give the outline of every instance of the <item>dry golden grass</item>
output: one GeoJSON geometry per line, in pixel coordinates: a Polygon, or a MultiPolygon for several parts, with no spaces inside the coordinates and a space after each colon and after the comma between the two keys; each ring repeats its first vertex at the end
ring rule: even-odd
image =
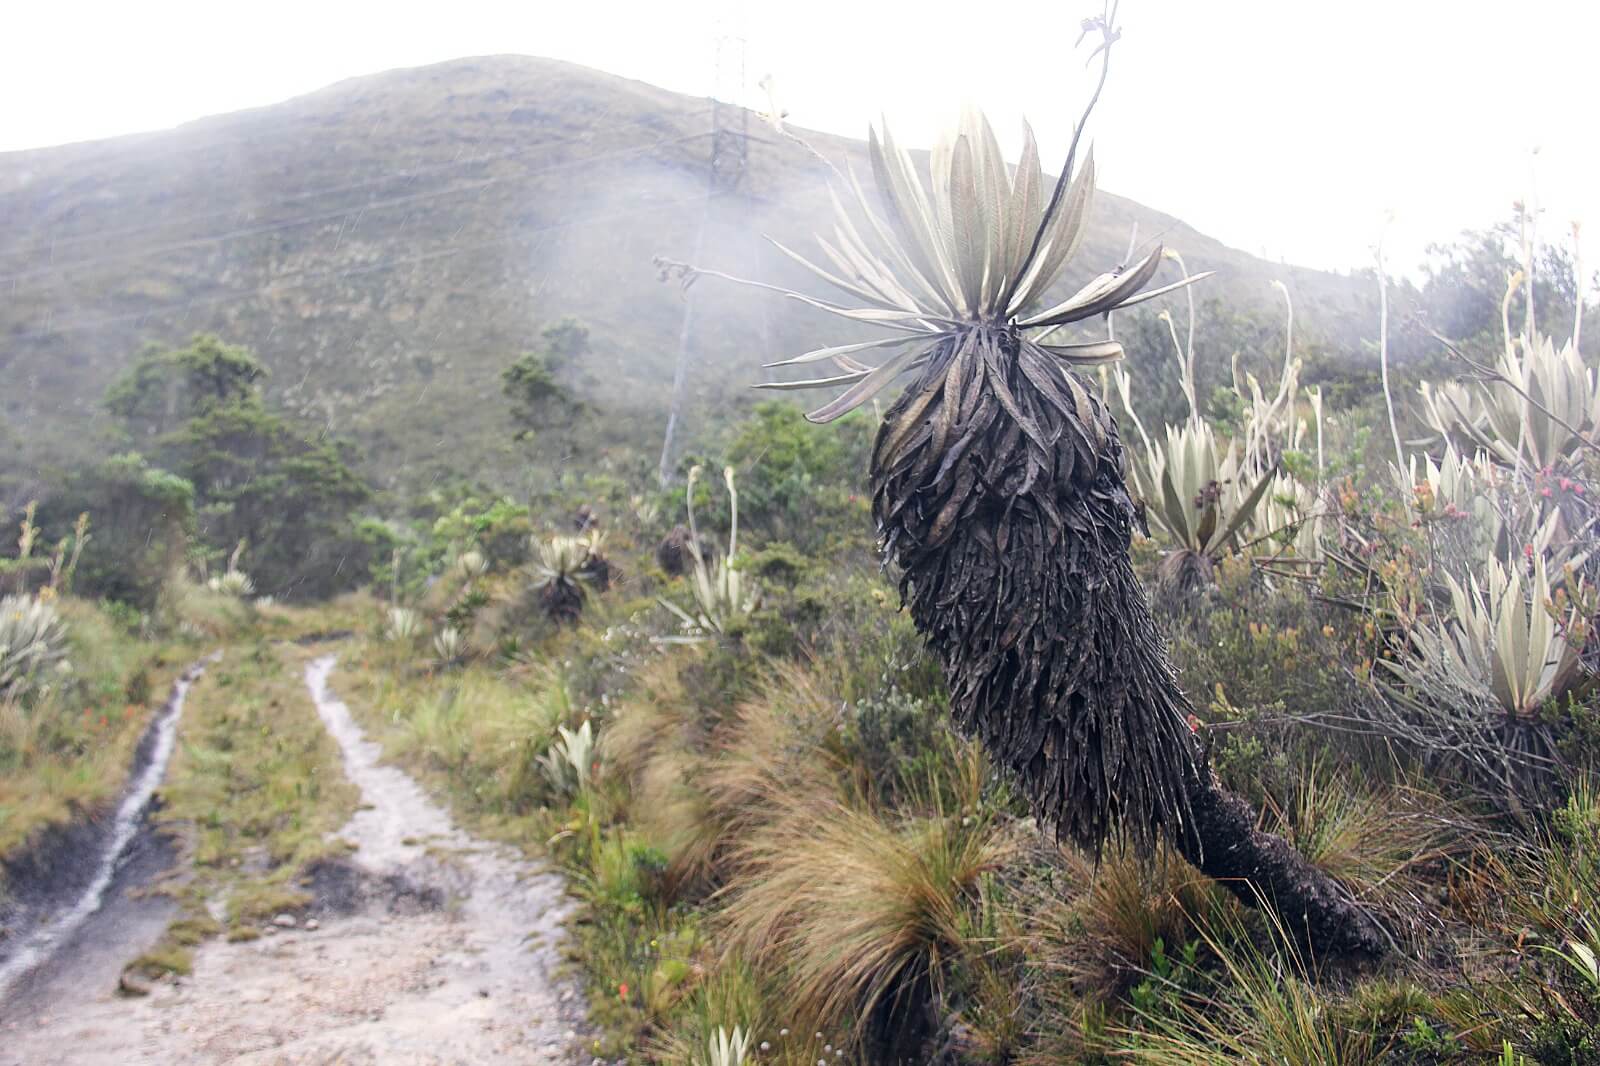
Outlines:
{"type": "Polygon", "coordinates": [[[826,691],[801,667],[787,663],[776,666],[756,696],[739,707],[718,739],[716,762],[707,767],[705,785],[717,817],[732,833],[739,834],[765,821],[789,799],[800,795],[839,802],[847,798],[846,768],[834,741],[839,720],[839,701],[826,691]]]}
{"type": "Polygon", "coordinates": [[[678,656],[667,656],[651,661],[641,668],[630,696],[614,710],[597,743],[598,749],[606,765],[613,771],[631,779],[643,773],[652,756],[663,750],[682,752],[692,749],[696,705],[679,676],[681,663],[678,656]]]}
{"type": "Polygon", "coordinates": [[[702,709],[680,679],[681,659],[669,656],[646,667],[636,694],[620,706],[601,734],[599,749],[609,773],[622,775],[631,787],[630,815],[648,839],[670,857],[669,877],[676,891],[707,891],[721,882],[730,847],[757,827],[770,821],[790,798],[801,794],[831,801],[843,799],[843,771],[826,746],[837,720],[837,702],[826,696],[806,672],[789,664],[776,667],[755,696],[740,705],[727,720],[714,726],[704,723],[702,709]]]}
{"type": "Polygon", "coordinates": [[[634,780],[632,806],[635,822],[643,829],[645,836],[668,856],[668,879],[672,894],[706,890],[716,883],[728,832],[702,785],[709,760],[682,749],[661,748],[634,780]]]}
{"type": "Polygon", "coordinates": [[[849,1028],[858,1040],[879,1010],[893,1012],[940,983],[945,962],[966,950],[968,915],[983,876],[999,869],[1018,854],[1018,840],[1008,824],[956,813],[896,818],[808,795],[789,798],[769,823],[754,830],[733,852],[739,875],[726,894],[723,914],[729,950],[762,961],[780,975],[783,997],[799,1015],[849,1028]]]}
{"type": "Polygon", "coordinates": [[[1465,853],[1471,844],[1473,825],[1468,816],[1456,813],[1442,796],[1405,787],[1364,787],[1346,777],[1313,766],[1300,780],[1286,807],[1269,809],[1267,829],[1282,834],[1314,864],[1347,886],[1356,897],[1380,914],[1395,934],[1412,940],[1439,924],[1437,882],[1441,870],[1450,859],[1465,853]]]}
{"type": "Polygon", "coordinates": [[[1043,971],[1089,1001],[1101,1001],[1114,997],[1145,972],[1158,939],[1171,951],[1193,936],[1195,921],[1228,904],[1213,882],[1202,877],[1180,859],[1164,849],[1146,860],[1128,851],[1109,852],[1098,864],[1076,849],[1062,848],[1055,874],[1047,883],[1032,882],[1017,898],[1016,928],[1023,930],[1021,949],[1043,971]]]}

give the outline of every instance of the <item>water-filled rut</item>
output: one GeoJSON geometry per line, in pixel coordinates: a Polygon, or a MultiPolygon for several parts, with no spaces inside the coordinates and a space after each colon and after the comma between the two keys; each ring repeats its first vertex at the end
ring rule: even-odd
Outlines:
{"type": "MultiPolygon", "coordinates": [[[[73,841],[65,847],[88,842],[92,855],[70,857],[63,874],[87,870],[87,883],[70,885],[68,900],[52,899],[47,886],[39,886],[42,898],[27,918],[17,923],[22,927],[21,937],[0,956],[0,1009],[21,983],[43,964],[105,903],[106,894],[137,835],[145,824],[151,801],[165,774],[188,691],[208,663],[214,661],[214,656],[188,667],[175,684],[165,704],[152,721],[136,749],[133,773],[111,821],[105,827],[92,826],[88,841],[73,841]]],[[[65,875],[63,881],[79,880],[65,875]]]]}
{"type": "Polygon", "coordinates": [[[582,1042],[581,995],[556,975],[568,903],[559,878],[507,848],[468,835],[402,771],[379,763],[379,753],[329,687],[335,660],[327,656],[306,666],[305,682],[323,723],[341,747],[345,772],[361,791],[362,806],[338,835],[352,845],[351,862],[335,869],[317,891],[331,900],[316,929],[303,922],[251,942],[208,941],[197,951],[192,977],[158,985],[150,996],[132,1001],[101,993],[0,1034],[0,1064],[126,1064],[273,1063],[533,1064],[573,1061],[582,1042]]]}

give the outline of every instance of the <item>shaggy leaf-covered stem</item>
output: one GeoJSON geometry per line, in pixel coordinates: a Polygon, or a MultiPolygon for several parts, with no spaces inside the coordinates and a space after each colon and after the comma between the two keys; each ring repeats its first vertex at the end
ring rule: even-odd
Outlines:
{"type": "Polygon", "coordinates": [[[1224,789],[1209,770],[1203,770],[1193,781],[1189,801],[1193,831],[1179,837],[1179,852],[1201,872],[1218,881],[1248,906],[1269,902],[1289,930],[1317,961],[1375,960],[1385,954],[1391,942],[1386,932],[1343,886],[1310,863],[1283,838],[1256,829],[1257,814],[1244,799],[1224,789]]]}
{"type": "Polygon", "coordinates": [[[918,379],[891,407],[877,435],[871,472],[874,512],[886,554],[902,571],[902,592],[917,626],[943,661],[957,727],[977,739],[1020,781],[1037,814],[1082,847],[1097,852],[1111,838],[1126,839],[1143,851],[1164,840],[1247,901],[1271,900],[1321,957],[1380,954],[1382,933],[1340,885],[1314,868],[1282,840],[1257,832],[1248,805],[1220,789],[1200,755],[1183,694],[1127,552],[1136,513],[1124,483],[1124,456],[1116,425],[1094,391],[1013,326],[981,322],[942,338],[928,353],[918,379]]]}

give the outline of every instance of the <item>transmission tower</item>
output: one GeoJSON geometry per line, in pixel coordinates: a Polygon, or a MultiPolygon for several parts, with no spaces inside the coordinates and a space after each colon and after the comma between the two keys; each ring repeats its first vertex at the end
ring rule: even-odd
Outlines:
{"type": "MultiPolygon", "coordinates": [[[[748,45],[742,30],[742,3],[733,0],[714,25],[714,66],[710,110],[711,138],[706,195],[689,264],[698,266],[704,250],[706,234],[717,198],[739,191],[747,170],[749,146],[748,110],[743,104],[746,88],[746,61],[748,45]]],[[[673,469],[675,436],[681,419],[689,364],[691,360],[696,289],[692,287],[685,291],[669,415],[658,470],[658,480],[663,489],[670,481],[673,469]]]]}
{"type": "Polygon", "coordinates": [[[712,97],[712,128],[710,174],[711,194],[735,192],[743,181],[748,161],[748,109],[743,104],[746,87],[746,67],[747,43],[744,37],[725,32],[717,36],[715,44],[715,84],[712,97]]]}

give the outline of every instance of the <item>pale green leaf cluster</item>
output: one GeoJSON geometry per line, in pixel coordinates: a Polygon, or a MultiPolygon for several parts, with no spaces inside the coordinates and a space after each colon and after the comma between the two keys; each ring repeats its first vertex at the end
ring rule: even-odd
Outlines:
{"type": "Polygon", "coordinates": [[[475,549],[468,549],[457,555],[452,562],[451,569],[462,581],[470,581],[482,576],[487,572],[488,567],[487,560],[481,552],[475,549]]]}
{"type": "Polygon", "coordinates": [[[421,630],[421,618],[418,612],[411,608],[396,606],[389,608],[384,634],[386,639],[392,642],[411,642],[421,630]]]}
{"type": "Polygon", "coordinates": [[[644,527],[652,526],[659,516],[661,508],[659,503],[654,495],[632,494],[629,498],[629,506],[638,524],[644,527]]]}
{"type": "Polygon", "coordinates": [[[735,619],[747,617],[760,607],[761,592],[758,582],[746,575],[728,558],[717,557],[708,564],[703,560],[696,560],[690,583],[693,602],[692,609],[686,609],[666,599],[660,600],[679,620],[688,636],[726,633],[735,619]]]}
{"type": "Polygon", "coordinates": [[[53,604],[34,596],[9,595],[0,600],[0,701],[19,701],[37,691],[47,671],[63,669],[67,666],[67,628],[53,604]]]}
{"type": "Polygon", "coordinates": [[[1483,450],[1501,465],[1544,469],[1562,464],[1600,436],[1600,374],[1585,365],[1576,347],[1570,341],[1558,349],[1548,336],[1509,338],[1494,367],[1496,378],[1470,383],[1421,383],[1421,416],[1436,437],[1455,442],[1465,450],[1483,450]]]}
{"type": "Polygon", "coordinates": [[[234,599],[242,599],[254,593],[255,587],[252,579],[244,571],[231,567],[222,574],[212,576],[207,582],[208,590],[234,599]]]}
{"type": "MultiPolygon", "coordinates": [[[[1130,376],[1118,366],[1110,371],[1122,404],[1144,444],[1144,461],[1131,464],[1131,480],[1144,500],[1149,524],[1177,551],[1192,552],[1214,560],[1274,533],[1280,554],[1285,548],[1301,559],[1320,559],[1322,527],[1318,487],[1304,485],[1279,470],[1283,452],[1301,447],[1308,429],[1296,410],[1301,362],[1293,353],[1292,333],[1287,329],[1283,364],[1276,388],[1269,396],[1255,375],[1241,372],[1237,353],[1233,361],[1233,389],[1245,407],[1243,427],[1233,439],[1223,441],[1213,424],[1200,413],[1195,385],[1192,307],[1188,344],[1183,343],[1170,313],[1162,312],[1177,359],[1180,383],[1190,406],[1189,418],[1180,425],[1167,425],[1162,435],[1153,440],[1133,407],[1130,376]]],[[[1321,431],[1321,394],[1307,389],[1307,397],[1321,431]]],[[[1292,311],[1287,288],[1275,282],[1284,295],[1292,330],[1292,311]]],[[[1180,255],[1168,252],[1185,274],[1189,277],[1180,255]]]]}
{"type": "Polygon", "coordinates": [[[533,538],[535,557],[535,586],[540,587],[557,581],[574,582],[587,579],[586,564],[591,554],[591,547],[587,538],[580,536],[557,535],[548,539],[533,538]]]}
{"type": "Polygon", "coordinates": [[[1276,538],[1277,545],[1291,553],[1294,558],[1316,562],[1323,558],[1324,520],[1317,491],[1289,474],[1279,473],[1273,477],[1260,504],[1258,520],[1253,524],[1276,538]]]}
{"type": "Polygon", "coordinates": [[[744,1066],[754,1037],[736,1024],[731,1033],[721,1025],[708,1039],[706,1066],[744,1066]]]}
{"type": "Polygon", "coordinates": [[[1475,568],[1481,559],[1495,557],[1512,566],[1537,553],[1555,575],[1582,564],[1590,555],[1588,529],[1573,529],[1558,505],[1529,489],[1526,479],[1496,465],[1485,451],[1468,460],[1447,440],[1439,460],[1427,455],[1411,457],[1408,474],[1413,506],[1420,517],[1461,520],[1464,535],[1457,539],[1465,558],[1446,558],[1447,567],[1475,568]]]}
{"type": "Polygon", "coordinates": [[[1196,419],[1181,425],[1167,425],[1163,442],[1149,448],[1144,469],[1135,468],[1134,476],[1138,489],[1145,500],[1150,523],[1175,545],[1213,558],[1236,547],[1241,532],[1249,526],[1273,479],[1272,469],[1251,476],[1243,466],[1237,441],[1220,444],[1211,423],[1196,419]]]}
{"type": "Polygon", "coordinates": [[[1579,680],[1580,655],[1587,632],[1587,605],[1593,598],[1581,581],[1568,581],[1571,595],[1555,596],[1544,557],[1535,552],[1530,567],[1503,564],[1498,558],[1489,558],[1485,583],[1472,576],[1463,582],[1447,576],[1451,605],[1449,613],[1413,628],[1406,656],[1386,665],[1416,692],[1431,693],[1439,679],[1480,692],[1508,715],[1525,718],[1534,715],[1545,704],[1566,694],[1579,680]]]}
{"type": "Polygon", "coordinates": [[[1437,461],[1430,455],[1412,456],[1410,460],[1410,481],[1419,509],[1438,512],[1448,515],[1469,515],[1487,524],[1495,520],[1490,496],[1497,480],[1495,471],[1484,452],[1479,452],[1469,459],[1451,442],[1446,442],[1441,458],[1437,461]]]}
{"type": "Polygon", "coordinates": [[[455,663],[460,660],[465,650],[465,639],[459,628],[447,625],[441,628],[434,636],[433,645],[437,660],[443,664],[455,663]]]}
{"type": "MultiPolygon", "coordinates": [[[[1006,163],[988,120],[972,111],[932,149],[926,178],[886,127],[870,130],[868,149],[878,195],[875,203],[852,174],[847,178],[849,205],[832,189],[836,220],[832,235],[817,238],[826,261],[821,265],[779,245],[780,250],[849,298],[845,305],[782,289],[785,295],[843,318],[893,331],[886,339],[819,348],[771,367],[830,363],[836,373],[807,380],[765,383],[765,388],[800,389],[847,386],[843,394],[808,417],[821,422],[833,420],[873,398],[900,375],[923,365],[938,338],[980,323],[1009,324],[1024,330],[1049,330],[1136,304],[1200,279],[1204,274],[1141,293],[1162,261],[1159,246],[1130,268],[1100,274],[1067,299],[1047,308],[1040,303],[1084,239],[1094,196],[1095,172],[1092,149],[1075,174],[1071,157],[1052,191],[1047,190],[1033,133],[1025,124],[1023,153],[1015,168],[1006,163]],[[876,349],[893,353],[874,366],[856,358],[876,349]]],[[[1122,357],[1121,344],[1108,341],[1039,345],[1067,365],[1099,365],[1122,357]]]]}
{"type": "Polygon", "coordinates": [[[591,721],[586,718],[576,730],[563,725],[558,727],[557,735],[546,752],[538,760],[542,771],[551,785],[559,794],[569,795],[586,790],[589,785],[594,752],[595,736],[591,721]]]}
{"type": "Polygon", "coordinates": [[[730,501],[730,537],[726,554],[708,560],[702,548],[693,510],[694,487],[702,473],[702,467],[696,466],[690,469],[688,480],[688,519],[691,532],[689,543],[692,559],[688,582],[693,603],[683,607],[663,597],[658,601],[677,617],[689,639],[696,639],[712,634],[724,634],[735,620],[747,617],[759,608],[763,596],[759,583],[741,570],[736,561],[738,542],[738,497],[733,467],[724,468],[723,474],[730,501]]]}

